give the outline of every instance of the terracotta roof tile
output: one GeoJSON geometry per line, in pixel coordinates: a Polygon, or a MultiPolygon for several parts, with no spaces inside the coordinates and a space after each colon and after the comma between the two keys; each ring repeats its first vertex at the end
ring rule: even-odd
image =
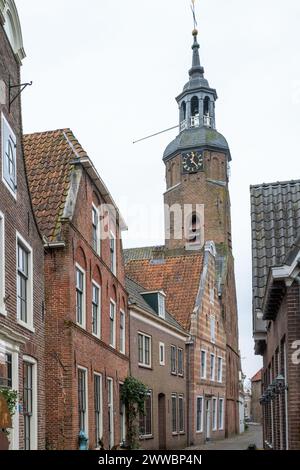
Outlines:
{"type": "Polygon", "coordinates": [[[24,149],[26,166],[33,205],[39,227],[43,235],[47,237],[49,241],[55,240],[60,230],[60,219],[63,213],[70,183],[70,175],[73,168],[72,161],[77,158],[87,156],[70,129],[62,129],[60,130],[24,135],[24,149]]]}
{"type": "MultiPolygon", "coordinates": [[[[127,276],[145,288],[145,290],[162,290],[167,294],[166,304],[166,308],[185,329],[189,331],[191,314],[193,313],[198,292],[203,265],[203,253],[175,256],[165,256],[164,259],[133,259],[135,254],[128,249],[126,259],[129,260],[126,265],[126,272],[127,276]]],[[[139,257],[141,252],[139,249],[138,255],[139,257]]]]}
{"type": "Polygon", "coordinates": [[[262,380],[262,369],[260,370],[252,377],[251,381],[253,382],[257,382],[262,380]]]}

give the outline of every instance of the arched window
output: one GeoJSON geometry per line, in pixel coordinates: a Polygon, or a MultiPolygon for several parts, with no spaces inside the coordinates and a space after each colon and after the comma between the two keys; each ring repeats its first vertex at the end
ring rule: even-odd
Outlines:
{"type": "Polygon", "coordinates": [[[187,240],[189,244],[200,244],[201,240],[201,225],[199,216],[195,213],[193,213],[190,217],[188,221],[188,223],[187,240]]]}
{"type": "Polygon", "coordinates": [[[204,107],[203,111],[204,115],[209,115],[210,113],[210,99],[207,95],[204,100],[203,107],[204,105],[204,107]]]}
{"type": "Polygon", "coordinates": [[[184,100],[181,105],[181,122],[185,120],[186,118],[186,103],[184,100]]]}
{"type": "Polygon", "coordinates": [[[198,115],[199,115],[199,100],[197,96],[194,96],[191,101],[191,116],[194,117],[198,115]]]}

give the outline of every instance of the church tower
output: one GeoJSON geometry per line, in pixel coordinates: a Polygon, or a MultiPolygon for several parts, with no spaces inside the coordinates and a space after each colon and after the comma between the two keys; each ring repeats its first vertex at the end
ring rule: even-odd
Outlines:
{"type": "Polygon", "coordinates": [[[163,158],[166,168],[166,178],[167,188],[164,198],[166,213],[165,242],[167,249],[184,248],[188,250],[194,250],[201,249],[205,241],[212,240],[217,244],[221,244],[231,249],[230,201],[228,188],[229,174],[229,165],[231,158],[229,147],[226,140],[216,129],[215,103],[218,97],[216,90],[210,87],[208,82],[204,76],[204,70],[200,61],[198,37],[198,32],[195,28],[193,32],[192,59],[192,67],[189,71],[189,79],[182,92],[176,99],[179,109],[179,134],[166,148],[163,158]]]}

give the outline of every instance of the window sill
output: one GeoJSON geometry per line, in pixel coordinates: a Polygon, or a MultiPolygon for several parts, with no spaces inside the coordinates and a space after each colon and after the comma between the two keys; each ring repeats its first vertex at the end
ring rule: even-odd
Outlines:
{"type": "Polygon", "coordinates": [[[77,322],[76,321],[76,325],[83,330],[87,331],[86,330],[86,326],[81,324],[77,322]]]}
{"type": "Polygon", "coordinates": [[[173,437],[178,436],[178,432],[172,432],[172,436],[175,436],[173,437]]]}
{"type": "Polygon", "coordinates": [[[199,431],[196,431],[196,434],[200,434],[198,435],[203,434],[203,430],[199,431]]]}
{"type": "Polygon", "coordinates": [[[17,200],[17,191],[14,192],[12,188],[11,188],[9,184],[3,176],[2,179],[2,180],[4,184],[8,190],[15,200],[16,202],[17,200]]]}
{"type": "Polygon", "coordinates": [[[138,366],[141,368],[149,370],[152,370],[152,366],[151,365],[147,365],[139,363],[138,366]]]}
{"type": "Polygon", "coordinates": [[[7,317],[7,312],[4,306],[1,306],[0,309],[0,315],[6,317],[7,317]]]}
{"type": "MultiPolygon", "coordinates": [[[[99,340],[101,340],[101,335],[100,334],[96,334],[92,333],[93,337],[99,340]]],[[[80,326],[79,323],[78,326],[80,326]]]]}
{"type": "Polygon", "coordinates": [[[175,372],[171,372],[171,374],[172,376],[177,377],[177,373],[175,372]]]}
{"type": "Polygon", "coordinates": [[[20,320],[18,320],[17,323],[24,328],[33,333],[35,333],[35,328],[31,325],[27,324],[24,322],[20,320]]]}
{"type": "Polygon", "coordinates": [[[141,440],[148,440],[153,439],[153,435],[152,434],[150,435],[143,435],[138,438],[141,440]]]}

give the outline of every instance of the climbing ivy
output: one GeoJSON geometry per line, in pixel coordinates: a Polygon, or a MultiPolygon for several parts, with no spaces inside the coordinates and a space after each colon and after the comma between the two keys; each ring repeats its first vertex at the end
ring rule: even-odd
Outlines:
{"type": "Polygon", "coordinates": [[[125,404],[127,416],[127,444],[129,449],[138,449],[138,438],[137,419],[140,414],[144,414],[145,405],[145,401],[147,396],[148,389],[142,382],[132,376],[128,376],[124,382],[122,389],[121,398],[123,403],[125,404]]]}
{"type": "Polygon", "coordinates": [[[12,418],[14,415],[16,410],[16,406],[18,399],[18,393],[17,391],[4,388],[0,388],[0,393],[4,398],[6,400],[9,412],[12,418]]]}

